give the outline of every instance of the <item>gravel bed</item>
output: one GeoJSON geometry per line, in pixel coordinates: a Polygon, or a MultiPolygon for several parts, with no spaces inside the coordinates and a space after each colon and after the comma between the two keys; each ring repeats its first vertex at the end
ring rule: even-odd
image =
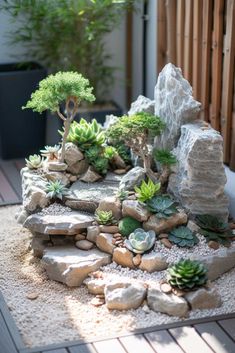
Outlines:
{"type": "MultiPolygon", "coordinates": [[[[130,330],[179,321],[177,317],[169,317],[168,315],[156,313],[148,309],[146,305],[141,308],[124,312],[114,311],[109,311],[105,305],[98,308],[92,306],[90,302],[93,296],[89,294],[84,286],[77,288],[68,288],[62,284],[48,280],[40,265],[40,261],[32,256],[28,249],[30,234],[27,229],[22,229],[12,217],[18,210],[19,206],[0,207],[0,217],[1,221],[0,230],[1,255],[0,262],[0,288],[23,337],[25,344],[29,347],[62,342],[66,340],[91,339],[119,334],[130,330]],[[36,293],[38,297],[34,300],[28,299],[28,294],[36,293]]],[[[235,268],[214,282],[221,295],[223,302],[222,307],[217,309],[191,312],[189,318],[195,318],[233,312],[235,311],[235,298],[233,294],[235,290],[235,268]]],[[[115,265],[109,265],[104,268],[104,272],[111,276],[118,276],[136,279],[159,280],[163,274],[152,275],[139,271],[127,270],[115,265]]]]}
{"type": "Polygon", "coordinates": [[[62,215],[72,211],[71,208],[67,207],[64,206],[58,203],[54,203],[49,206],[41,210],[38,214],[41,215],[62,215]]]}

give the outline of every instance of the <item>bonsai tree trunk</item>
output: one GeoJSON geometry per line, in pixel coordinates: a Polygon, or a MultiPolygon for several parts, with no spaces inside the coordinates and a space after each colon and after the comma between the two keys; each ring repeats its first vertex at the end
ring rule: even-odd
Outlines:
{"type": "Polygon", "coordinates": [[[69,132],[70,128],[71,122],[69,118],[68,118],[64,120],[64,132],[62,140],[61,153],[60,162],[64,163],[65,155],[65,146],[69,132]]]}
{"type": "Polygon", "coordinates": [[[162,185],[166,184],[169,178],[171,172],[170,168],[166,165],[164,165],[162,169],[162,173],[160,175],[159,179],[162,185]]]}

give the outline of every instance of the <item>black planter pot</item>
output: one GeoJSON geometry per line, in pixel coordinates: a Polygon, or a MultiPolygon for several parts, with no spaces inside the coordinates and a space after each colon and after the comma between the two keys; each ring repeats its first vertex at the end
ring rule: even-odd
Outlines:
{"type": "Polygon", "coordinates": [[[10,64],[0,64],[0,157],[4,159],[18,158],[22,158],[34,153],[38,153],[40,148],[42,148],[45,144],[45,131],[46,123],[45,114],[34,113],[30,110],[22,110],[21,107],[24,106],[29,99],[33,91],[37,88],[39,81],[46,77],[47,71],[42,67],[35,63],[30,63],[26,65],[10,64]]]}

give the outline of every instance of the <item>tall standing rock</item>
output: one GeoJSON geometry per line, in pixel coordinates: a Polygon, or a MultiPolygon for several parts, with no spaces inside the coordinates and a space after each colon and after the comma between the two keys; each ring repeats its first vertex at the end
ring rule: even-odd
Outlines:
{"type": "Polygon", "coordinates": [[[195,124],[187,124],[181,127],[181,136],[177,148],[173,151],[178,161],[174,171],[171,175],[169,179],[168,189],[181,203],[185,207],[194,214],[209,214],[227,217],[228,213],[228,200],[224,193],[224,189],[226,182],[226,177],[223,162],[223,140],[220,134],[212,128],[203,126],[203,123],[199,122],[195,124]]]}
{"type": "Polygon", "coordinates": [[[156,87],[155,88],[155,115],[159,116],[166,123],[166,127],[162,135],[156,139],[156,144],[157,148],[166,148],[171,150],[176,146],[180,136],[180,131],[181,125],[198,120],[198,114],[200,111],[201,104],[192,97],[192,88],[186,79],[184,79],[182,75],[181,69],[175,67],[173,64],[169,63],[163,69],[159,75],[156,87]]]}

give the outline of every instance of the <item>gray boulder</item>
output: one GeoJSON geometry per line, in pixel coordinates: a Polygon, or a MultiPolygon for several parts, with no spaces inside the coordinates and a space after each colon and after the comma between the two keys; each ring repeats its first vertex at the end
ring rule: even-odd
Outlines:
{"type": "Polygon", "coordinates": [[[192,310],[199,309],[211,309],[216,308],[221,306],[221,298],[219,294],[214,287],[205,288],[203,287],[195,291],[188,292],[185,296],[185,298],[188,302],[189,303],[192,310]]]}
{"type": "Polygon", "coordinates": [[[144,168],[140,167],[134,167],[136,168],[132,168],[125,176],[124,175],[119,185],[119,189],[128,191],[130,190],[134,190],[134,187],[140,185],[140,184],[145,178],[145,173],[144,168]]]}
{"type": "Polygon", "coordinates": [[[131,107],[128,113],[129,116],[133,115],[137,113],[144,112],[151,114],[154,114],[155,102],[154,100],[150,100],[150,99],[142,95],[139,95],[136,101],[134,101],[131,105],[131,107]]]}

